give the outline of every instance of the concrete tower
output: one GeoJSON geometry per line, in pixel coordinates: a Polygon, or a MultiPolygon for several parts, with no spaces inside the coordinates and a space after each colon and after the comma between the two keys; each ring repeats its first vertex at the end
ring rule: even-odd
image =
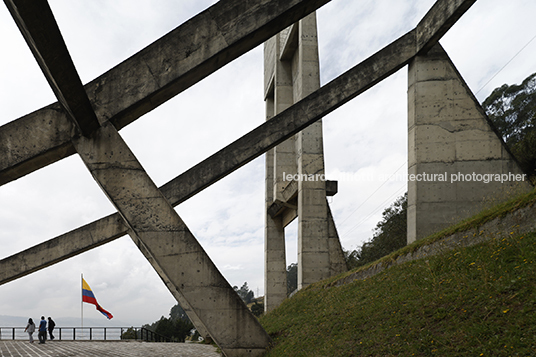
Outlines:
{"type": "MultiPolygon", "coordinates": [[[[284,227],[298,217],[298,289],[346,270],[346,266],[340,243],[326,197],[336,193],[336,182],[325,181],[322,132],[322,121],[320,120],[266,153],[266,209],[265,232],[265,310],[268,311],[280,304],[287,297],[284,227]]],[[[320,87],[318,47],[316,23],[316,14],[313,13],[278,34],[265,43],[265,85],[266,119],[268,120],[316,90],[320,87]]]]}

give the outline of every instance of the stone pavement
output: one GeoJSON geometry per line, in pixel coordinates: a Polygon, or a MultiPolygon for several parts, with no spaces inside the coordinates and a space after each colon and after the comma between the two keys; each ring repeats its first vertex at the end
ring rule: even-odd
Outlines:
{"type": "Polygon", "coordinates": [[[13,340],[4,340],[0,342],[0,357],[42,357],[46,356],[55,357],[71,357],[86,356],[109,357],[165,357],[221,357],[214,346],[194,343],[182,343],[132,342],[118,341],[103,342],[89,341],[48,341],[43,345],[36,342],[31,344],[27,341],[13,340]]]}

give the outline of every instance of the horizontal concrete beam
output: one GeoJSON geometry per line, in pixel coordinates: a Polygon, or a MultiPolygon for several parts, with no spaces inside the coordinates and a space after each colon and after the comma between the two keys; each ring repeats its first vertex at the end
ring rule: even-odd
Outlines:
{"type": "MultiPolygon", "coordinates": [[[[110,120],[118,130],[135,120],[263,42],[331,0],[260,0],[256,1],[230,0],[221,0],[131,57],[86,85],[85,89],[100,121],[110,120]]],[[[4,184],[75,153],[71,143],[73,136],[72,124],[58,104],[53,104],[0,127],[0,185],[4,184]]]]}
{"type": "Polygon", "coordinates": [[[73,122],[77,123],[79,129],[83,135],[88,136],[99,127],[99,123],[80,79],[49,5],[47,1],[21,0],[4,0],[7,6],[21,32],[57,98],[73,122]]]}
{"type": "MultiPolygon", "coordinates": [[[[251,161],[321,118],[402,68],[418,53],[417,43],[419,38],[416,34],[420,29],[416,28],[305,98],[234,142],[188,170],[160,188],[163,194],[174,207],[251,161]]],[[[72,251],[70,255],[59,253],[52,249],[48,249],[45,242],[30,249],[33,254],[47,248],[48,260],[25,258],[29,262],[35,261],[30,269],[35,271],[72,256],[93,248],[98,243],[87,239],[88,233],[83,234],[80,228],[55,239],[79,239],[81,247],[85,244],[87,249],[79,247],[72,251]]],[[[10,269],[20,257],[22,252],[0,260],[0,285],[27,274],[20,271],[17,276],[10,269]]],[[[110,236],[125,235],[127,229],[121,235],[117,227],[110,231],[110,236]]],[[[443,22],[435,25],[436,32],[444,29],[443,22]]],[[[430,36],[430,42],[436,37],[430,36]]],[[[431,16],[430,12],[425,16],[431,16]]],[[[438,0],[444,2],[449,0],[438,0]]]]}

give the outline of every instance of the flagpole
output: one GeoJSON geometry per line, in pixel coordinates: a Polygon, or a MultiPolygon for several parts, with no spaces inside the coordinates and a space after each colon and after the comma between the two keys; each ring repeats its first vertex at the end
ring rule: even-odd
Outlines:
{"type": "Polygon", "coordinates": [[[81,321],[82,333],[83,331],[83,273],[81,273],[81,306],[81,321]]]}

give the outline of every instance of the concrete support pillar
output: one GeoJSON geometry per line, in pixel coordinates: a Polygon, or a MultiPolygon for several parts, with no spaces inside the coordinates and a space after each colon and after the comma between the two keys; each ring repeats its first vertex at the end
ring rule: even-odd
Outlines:
{"type": "MultiPolygon", "coordinates": [[[[265,274],[264,285],[265,289],[264,302],[265,311],[269,311],[278,306],[287,296],[286,258],[285,245],[285,235],[281,217],[272,218],[267,213],[265,216],[265,274]]],[[[274,177],[275,167],[275,154],[277,147],[266,152],[265,207],[265,212],[267,212],[270,205],[274,202],[276,182],[274,177]]],[[[271,118],[274,114],[275,104],[274,97],[266,99],[266,106],[267,120],[271,118]]]]}
{"type": "Polygon", "coordinates": [[[493,198],[502,196],[514,189],[519,190],[528,190],[532,187],[527,181],[483,182],[483,174],[503,174],[524,175],[507,149],[502,140],[493,129],[485,113],[442,47],[438,43],[426,56],[416,56],[409,66],[408,85],[408,171],[409,175],[408,188],[408,244],[444,228],[479,211],[483,206],[485,198],[493,198]],[[420,175],[421,180],[416,176],[411,180],[412,175],[420,175]]]}
{"type": "MultiPolygon", "coordinates": [[[[298,185],[298,290],[310,284],[330,277],[330,268],[328,230],[328,218],[326,199],[325,182],[315,178],[324,175],[323,145],[322,134],[322,121],[320,120],[296,135],[296,146],[298,170],[299,177],[314,176],[313,180],[299,180],[298,185]]],[[[294,85],[294,95],[297,102],[320,87],[318,46],[317,37],[316,15],[314,13],[299,21],[297,56],[293,59],[294,85]]]]}
{"type": "MultiPolygon", "coordinates": [[[[271,218],[267,213],[265,216],[265,275],[264,284],[265,290],[264,301],[265,311],[269,311],[278,306],[287,296],[286,256],[285,245],[285,237],[284,228],[280,217],[271,218]]],[[[265,207],[267,211],[269,207],[273,202],[273,174],[266,176],[266,202],[265,207]]],[[[273,172],[274,150],[272,149],[266,153],[266,172],[273,172]]]]}

